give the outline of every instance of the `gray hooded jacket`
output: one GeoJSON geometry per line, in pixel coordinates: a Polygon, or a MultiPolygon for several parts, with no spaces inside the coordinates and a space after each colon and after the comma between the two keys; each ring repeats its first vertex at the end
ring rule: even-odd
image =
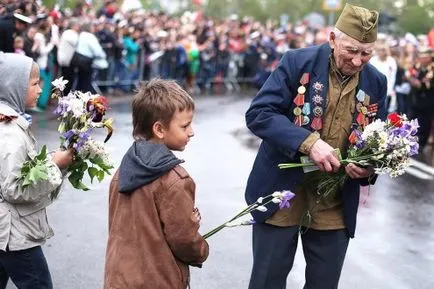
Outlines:
{"type": "Polygon", "coordinates": [[[36,141],[29,129],[29,124],[25,118],[20,115],[25,110],[25,100],[33,61],[29,58],[21,55],[0,52],[0,115],[12,118],[10,122],[0,120],[0,250],[5,251],[7,247],[12,251],[27,249],[44,244],[45,240],[54,234],[48,224],[45,208],[51,203],[50,194],[60,186],[62,179],[62,175],[58,167],[50,161],[54,174],[49,179],[30,186],[22,190],[20,183],[17,179],[20,175],[20,170],[23,163],[37,154],[36,141]]]}

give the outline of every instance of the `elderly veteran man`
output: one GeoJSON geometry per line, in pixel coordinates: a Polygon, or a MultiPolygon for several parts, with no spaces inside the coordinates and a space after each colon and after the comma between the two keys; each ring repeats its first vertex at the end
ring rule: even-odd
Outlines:
{"type": "Polygon", "coordinates": [[[349,144],[348,140],[354,126],[377,118],[386,119],[385,103],[387,86],[386,77],[368,63],[372,56],[377,34],[378,12],[347,4],[329,37],[329,43],[319,46],[290,51],[284,55],[277,69],[273,72],[252,102],[246,114],[247,127],[256,135],[260,137],[262,141],[248,181],[245,195],[247,203],[251,204],[260,197],[278,190],[292,190],[296,195],[290,208],[277,210],[277,204],[269,204],[267,212],[253,212],[256,223],[253,227],[253,265],[249,289],[286,289],[286,279],[292,267],[300,233],[299,227],[305,231],[301,234],[304,256],[307,264],[305,275],[305,289],[328,289],[337,288],[349,240],[354,237],[359,199],[359,187],[371,183],[375,180],[372,169],[358,167],[354,165],[341,166],[334,149],[339,148],[344,156],[349,144]],[[307,224],[301,220],[304,214],[313,207],[318,199],[314,177],[319,171],[304,173],[302,169],[279,170],[278,163],[299,162],[301,156],[309,156],[321,171],[334,172],[342,168],[351,178],[333,196],[322,201],[311,212],[311,218],[307,224]]]}

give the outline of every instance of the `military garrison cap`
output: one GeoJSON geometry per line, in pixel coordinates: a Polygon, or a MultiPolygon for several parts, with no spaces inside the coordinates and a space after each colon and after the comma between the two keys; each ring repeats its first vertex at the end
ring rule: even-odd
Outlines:
{"type": "Polygon", "coordinates": [[[357,6],[352,5],[347,3],[344,8],[341,14],[336,23],[335,27],[352,38],[357,40],[362,43],[371,43],[377,41],[377,30],[379,13],[374,10],[369,10],[365,8],[357,6]]]}

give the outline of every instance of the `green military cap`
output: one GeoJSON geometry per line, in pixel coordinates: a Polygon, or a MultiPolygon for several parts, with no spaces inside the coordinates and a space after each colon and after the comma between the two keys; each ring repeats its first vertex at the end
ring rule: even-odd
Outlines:
{"type": "Polygon", "coordinates": [[[371,10],[361,7],[352,5],[347,3],[344,8],[339,18],[336,23],[335,27],[344,33],[362,43],[371,43],[377,41],[377,30],[379,13],[377,11],[371,10]]]}

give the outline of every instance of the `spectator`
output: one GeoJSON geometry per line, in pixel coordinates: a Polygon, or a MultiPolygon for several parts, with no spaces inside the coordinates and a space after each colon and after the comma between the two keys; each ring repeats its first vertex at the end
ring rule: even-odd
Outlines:
{"type": "Polygon", "coordinates": [[[72,88],[75,81],[75,73],[74,68],[71,64],[71,60],[78,44],[78,40],[80,28],[79,20],[72,18],[69,23],[69,29],[65,30],[62,34],[60,38],[57,54],[58,63],[60,66],[61,74],[65,80],[69,80],[64,89],[65,96],[69,93],[72,88]]]}
{"type": "Polygon", "coordinates": [[[16,36],[14,42],[14,52],[18,54],[25,55],[24,46],[24,41],[22,37],[20,36],[16,36]]]}
{"type": "Polygon", "coordinates": [[[0,17],[0,51],[7,52],[14,52],[14,34],[21,35],[28,25],[32,23],[32,21],[30,18],[20,14],[15,13],[12,15],[7,15],[0,17]]]}
{"type": "Polygon", "coordinates": [[[92,93],[96,93],[95,89],[92,84],[93,80],[93,65],[96,61],[101,59],[105,61],[106,59],[106,55],[103,49],[95,35],[93,34],[94,32],[93,26],[89,23],[86,23],[81,26],[81,31],[79,35],[77,47],[75,51],[91,60],[90,64],[85,67],[78,68],[78,78],[77,89],[84,92],[91,91],[92,93]]]}

